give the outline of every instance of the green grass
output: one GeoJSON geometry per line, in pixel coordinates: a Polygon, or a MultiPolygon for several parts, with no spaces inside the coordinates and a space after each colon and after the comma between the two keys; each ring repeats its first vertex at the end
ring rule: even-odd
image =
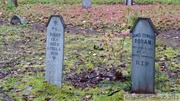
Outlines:
{"type": "Polygon", "coordinates": [[[7,92],[4,93],[8,94],[11,98],[13,98],[18,101],[21,101],[33,99],[33,101],[40,101],[50,98],[54,99],[56,101],[62,100],[71,101],[78,101],[82,99],[88,99],[85,97],[91,96],[91,101],[110,101],[108,100],[117,101],[123,101],[123,99],[124,91],[119,87],[115,85],[110,85],[109,87],[99,88],[86,88],[83,90],[82,90],[79,88],[75,88],[70,85],[64,84],[62,89],[57,87],[58,86],[52,85],[44,81],[44,77],[42,76],[37,76],[39,74],[36,74],[36,76],[30,77],[22,77],[24,78],[20,81],[23,83],[19,83],[19,82],[16,76],[16,78],[10,78],[6,80],[4,84],[2,84],[3,88],[4,91],[9,91],[9,93],[7,92]],[[117,93],[112,96],[107,96],[107,95],[115,90],[119,90],[121,91],[117,93]],[[27,90],[24,88],[29,88],[27,87],[31,87],[31,89],[27,90]],[[27,98],[24,94],[27,93],[28,92],[27,98]],[[10,88],[12,89],[10,92],[9,89],[10,88]],[[18,90],[20,91],[17,91],[18,90]]]}
{"type": "Polygon", "coordinates": [[[135,2],[140,3],[148,3],[146,4],[151,3],[156,4],[156,3],[169,4],[180,4],[180,0],[135,0],[135,2]]]}
{"type": "MultiPolygon", "coordinates": [[[[56,0],[25,0],[27,1],[20,0],[21,3],[39,3],[46,4],[50,3],[63,4],[80,4],[81,2],[81,0],[60,0],[62,1],[56,0]]],[[[122,0],[92,0],[92,3],[95,4],[114,4],[121,3],[124,1],[122,0]]]]}
{"type": "MultiPolygon", "coordinates": [[[[80,4],[81,2],[81,0],[60,0],[62,1],[56,0],[18,0],[19,3],[27,3],[25,4],[34,3],[38,3],[47,4],[51,3],[60,4],[80,4]]],[[[153,4],[157,3],[170,4],[180,4],[180,1],[178,0],[134,0],[134,2],[139,3],[155,3],[153,4]]],[[[92,0],[92,3],[95,4],[115,4],[124,3],[124,0],[92,0]]]]}

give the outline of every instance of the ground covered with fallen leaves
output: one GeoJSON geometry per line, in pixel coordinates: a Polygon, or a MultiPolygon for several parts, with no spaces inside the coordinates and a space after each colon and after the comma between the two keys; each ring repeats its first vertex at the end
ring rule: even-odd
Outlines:
{"type": "Polygon", "coordinates": [[[156,65],[155,92],[158,94],[169,93],[167,94],[180,93],[180,74],[180,24],[177,22],[180,22],[180,6],[172,4],[170,5],[165,4],[147,5],[138,4],[131,6],[125,6],[121,4],[94,5],[89,9],[82,9],[81,5],[77,4],[73,5],[63,4],[64,5],[54,4],[41,4],[37,3],[33,4],[28,4],[20,3],[18,8],[8,9],[1,2],[0,7],[0,100],[4,99],[9,101],[14,100],[20,101],[23,100],[32,100],[39,101],[43,100],[50,101],[63,99],[66,100],[77,100],[110,101],[108,100],[118,101],[123,100],[123,95],[131,92],[131,34],[124,35],[122,32],[128,30],[132,27],[135,20],[138,16],[143,17],[150,17],[160,33],[157,37],[156,54],[156,65]],[[65,30],[65,47],[63,88],[61,89],[53,85],[48,84],[44,79],[45,64],[46,28],[45,26],[51,14],[61,14],[63,17],[67,26],[65,30]],[[18,14],[22,17],[26,18],[29,22],[29,24],[19,25],[10,25],[10,18],[15,14],[18,14]]]}

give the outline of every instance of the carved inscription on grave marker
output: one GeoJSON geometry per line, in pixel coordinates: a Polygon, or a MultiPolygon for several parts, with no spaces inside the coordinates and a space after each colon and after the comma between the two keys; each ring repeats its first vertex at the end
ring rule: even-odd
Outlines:
{"type": "Polygon", "coordinates": [[[154,43],[155,37],[154,35],[150,35],[145,33],[136,33],[132,35],[133,40],[133,44],[134,43],[132,47],[133,49],[133,51],[132,56],[135,57],[139,57],[135,60],[135,64],[141,66],[147,66],[153,64],[154,60],[154,52],[155,48],[154,50],[155,46],[154,48],[155,41],[154,43]],[[139,59],[140,58],[142,59],[139,59]]]}

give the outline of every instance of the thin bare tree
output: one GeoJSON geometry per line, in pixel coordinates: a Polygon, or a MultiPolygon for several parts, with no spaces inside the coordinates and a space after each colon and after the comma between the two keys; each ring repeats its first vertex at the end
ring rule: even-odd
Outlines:
{"type": "Polygon", "coordinates": [[[17,8],[18,5],[17,0],[11,0],[17,8]]]}
{"type": "Polygon", "coordinates": [[[133,0],[124,0],[125,4],[126,5],[130,5],[128,6],[133,5],[133,0]]]}

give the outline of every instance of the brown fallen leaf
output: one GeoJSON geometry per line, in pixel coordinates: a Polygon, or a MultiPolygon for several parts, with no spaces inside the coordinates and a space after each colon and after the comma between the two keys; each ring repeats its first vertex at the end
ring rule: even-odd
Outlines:
{"type": "Polygon", "coordinates": [[[170,86],[166,86],[166,90],[170,90],[170,86]]]}
{"type": "Polygon", "coordinates": [[[45,98],[45,101],[54,101],[54,99],[52,98],[45,98]]]}
{"type": "Polygon", "coordinates": [[[35,98],[39,96],[39,94],[33,94],[28,97],[30,98],[35,98]]]}
{"type": "Polygon", "coordinates": [[[23,90],[19,88],[18,88],[13,91],[17,92],[21,92],[23,90]]]}

